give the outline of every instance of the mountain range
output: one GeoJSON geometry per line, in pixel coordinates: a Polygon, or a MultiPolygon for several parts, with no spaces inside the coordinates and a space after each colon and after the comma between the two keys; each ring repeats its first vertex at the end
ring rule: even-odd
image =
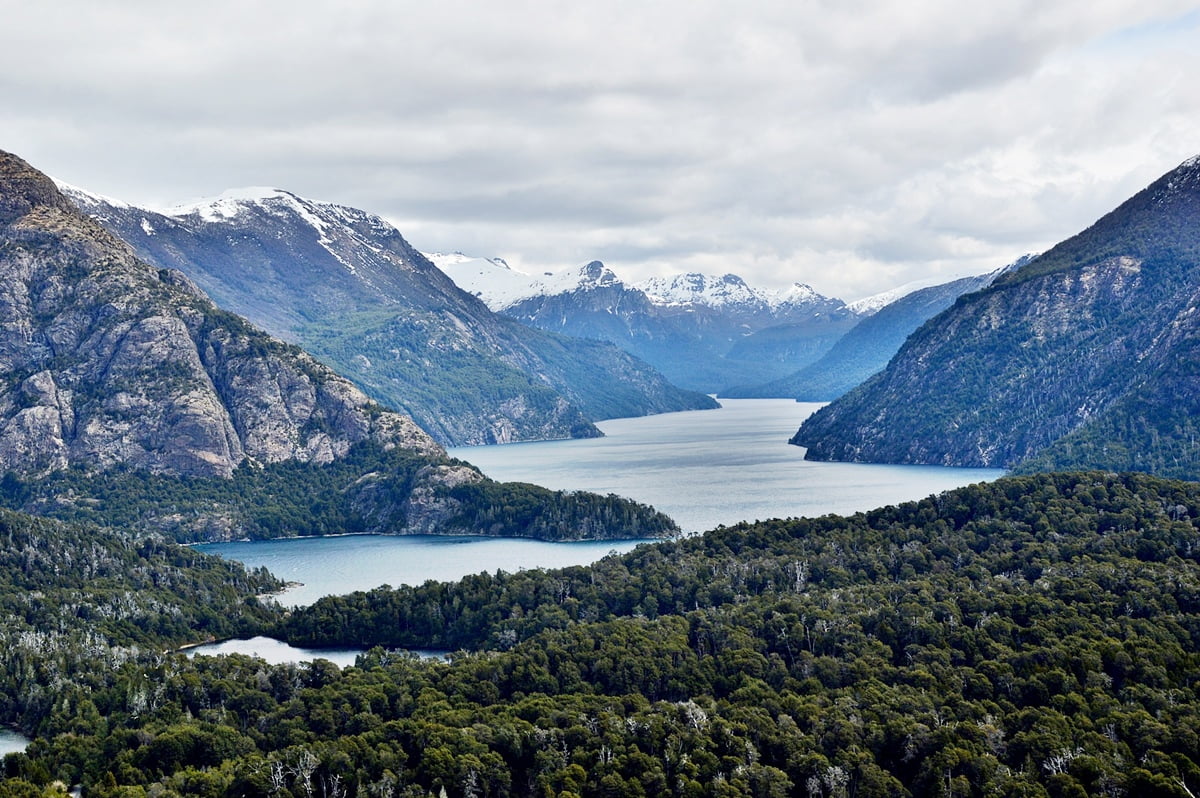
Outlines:
{"type": "Polygon", "coordinates": [[[913,334],[885,370],[808,419],[793,438],[814,459],[1004,467],[1025,470],[1084,468],[1145,471],[1191,479],[1200,478],[1200,450],[1196,443],[1200,414],[1200,157],[1181,164],[1086,229],[1019,268],[1003,274],[986,289],[965,295],[913,334]]]}
{"type": "Polygon", "coordinates": [[[952,304],[961,295],[982,289],[1002,274],[1027,263],[1034,256],[1028,255],[991,273],[964,277],[944,283],[923,287],[907,293],[886,294],[851,304],[864,317],[834,344],[821,358],[792,374],[762,385],[731,387],[721,395],[733,398],[758,398],[787,397],[808,402],[830,401],[842,395],[885,367],[911,333],[952,304]]]}
{"type": "Polygon", "coordinates": [[[182,272],[145,263],[123,242],[77,209],[51,180],[14,155],[0,152],[0,465],[0,500],[19,510],[167,532],[182,539],[270,536],[331,531],[454,532],[562,537],[635,537],[672,531],[673,525],[661,515],[623,500],[494,483],[468,464],[448,459],[440,446],[407,416],[386,409],[304,351],[258,330],[239,316],[219,308],[182,272]]]}
{"type": "Polygon", "coordinates": [[[502,261],[449,256],[432,257],[463,289],[478,296],[497,312],[536,328],[579,337],[609,341],[657,368],[673,383],[692,390],[719,394],[733,384],[759,383],[785,375],[818,358],[861,318],[840,300],[824,297],[806,285],[796,284],[780,292],[751,287],[738,275],[711,276],[692,273],[628,284],[598,260],[564,272],[534,276],[517,273],[502,261]]]}
{"type": "Polygon", "coordinates": [[[691,273],[627,283],[598,261],[576,269],[527,276],[500,259],[473,258],[457,253],[429,255],[430,259],[464,288],[496,310],[532,326],[610,341],[648,361],[678,384],[731,398],[793,398],[805,401],[829,401],[883,368],[912,331],[952,303],[961,294],[984,287],[998,275],[1026,261],[1030,255],[991,274],[966,277],[939,284],[930,280],[908,284],[849,303],[825,297],[800,282],[781,291],[751,286],[735,274],[715,276],[691,273]]]}
{"type": "Polygon", "coordinates": [[[410,415],[441,444],[460,445],[600,435],[593,420],[716,406],[710,398],[676,388],[650,367],[611,345],[535,331],[494,313],[460,289],[381,218],[353,208],[306,199],[280,189],[243,189],[158,212],[59,184],[76,205],[130,245],[148,263],[184,273],[219,304],[278,336],[296,343],[355,382],[377,400],[410,415]]]}

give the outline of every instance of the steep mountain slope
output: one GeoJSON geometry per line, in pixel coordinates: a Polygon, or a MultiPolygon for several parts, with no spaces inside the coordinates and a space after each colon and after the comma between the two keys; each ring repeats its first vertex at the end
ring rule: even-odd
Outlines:
{"type": "Polygon", "coordinates": [[[538,276],[525,276],[525,284],[506,264],[476,259],[446,258],[442,267],[467,291],[479,296],[493,308],[532,327],[611,342],[656,367],[674,383],[695,390],[716,394],[732,384],[765,380],[785,374],[821,356],[858,318],[840,300],[824,298],[807,286],[797,284],[779,293],[752,288],[736,275],[713,276],[686,274],[629,285],[597,260],[577,270],[538,276]]]}
{"type": "Polygon", "coordinates": [[[221,312],[181,274],[142,263],[120,242],[78,212],[45,177],[14,156],[3,154],[0,158],[0,370],[0,468],[38,473],[76,465],[102,469],[118,464],[175,474],[228,476],[245,459],[263,463],[292,459],[325,463],[345,453],[353,443],[371,439],[433,455],[440,449],[406,417],[377,410],[359,390],[297,349],[271,339],[230,314],[221,312]]]}
{"type": "Polygon", "coordinates": [[[221,311],[179,271],[156,268],[136,258],[129,247],[75,208],[49,179],[15,156],[0,151],[0,471],[0,501],[49,515],[85,515],[101,522],[169,530],[179,538],[296,535],[303,511],[339,527],[302,531],[462,532],[466,528],[490,534],[527,534],[539,517],[563,522],[543,525],[547,536],[627,536],[632,526],[668,532],[644,509],[617,500],[559,494],[493,483],[468,464],[448,460],[443,450],[408,417],[381,408],[350,383],[293,346],[274,339],[229,312],[221,311]],[[274,510],[270,520],[249,517],[274,510]]]}
{"type": "Polygon", "coordinates": [[[478,300],[465,294],[381,218],[355,209],[308,200],[278,189],[247,189],[158,213],[65,187],[73,202],[127,242],[148,262],[185,272],[221,305],[302,346],[357,382],[374,397],[409,414],[441,443],[470,444],[599,435],[590,420],[712,406],[710,399],[675,389],[651,369],[619,350],[563,340],[534,331],[492,313],[478,300]]]}
{"type": "Polygon", "coordinates": [[[926,321],[950,306],[960,295],[986,287],[999,272],[968,277],[917,290],[892,301],[860,321],[834,344],[819,360],[788,376],[763,385],[732,388],[722,395],[737,398],[795,398],[800,401],[829,401],[843,394],[884,368],[909,335],[926,321]]]}
{"type": "Polygon", "coordinates": [[[806,421],[791,442],[808,447],[807,457],[818,459],[1040,468],[1085,465],[1092,468],[1145,470],[1176,477],[1200,478],[1200,451],[1195,444],[1200,404],[1200,161],[1192,158],[1086,229],[1019,269],[1004,274],[987,289],[960,297],[953,306],[914,333],[885,370],[806,421]]]}

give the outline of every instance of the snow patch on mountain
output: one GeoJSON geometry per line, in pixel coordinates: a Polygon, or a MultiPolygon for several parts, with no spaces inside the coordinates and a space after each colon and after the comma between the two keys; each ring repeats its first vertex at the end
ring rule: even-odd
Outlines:
{"type": "Polygon", "coordinates": [[[500,258],[483,258],[468,256],[460,252],[447,253],[421,253],[461,289],[479,298],[493,311],[498,311],[528,297],[538,294],[536,278],[512,268],[500,258]]]}
{"type": "Polygon", "coordinates": [[[864,298],[848,303],[848,307],[854,312],[865,317],[873,315],[886,306],[918,290],[946,282],[944,278],[928,278],[910,282],[864,298]]]}
{"type": "MultiPolygon", "coordinates": [[[[889,290],[848,303],[849,308],[863,317],[873,315],[884,307],[922,289],[944,284],[975,275],[963,274],[953,278],[937,277],[910,282],[889,290]]],[[[1038,257],[1038,253],[1026,253],[1004,266],[990,273],[992,282],[1001,275],[1021,268],[1038,257]]]]}
{"type": "Polygon", "coordinates": [[[432,263],[445,273],[462,289],[478,297],[493,311],[499,311],[531,297],[549,296],[602,287],[621,287],[625,285],[615,273],[599,261],[593,261],[578,268],[532,275],[516,270],[499,258],[475,258],[457,252],[448,254],[438,253],[423,253],[432,263]]]}
{"type": "Polygon", "coordinates": [[[186,217],[195,215],[207,223],[221,223],[235,218],[249,207],[254,206],[266,208],[269,201],[289,194],[280,189],[269,187],[244,187],[226,190],[216,197],[198,199],[179,204],[162,210],[163,215],[171,217],[186,217]]]}
{"type": "Polygon", "coordinates": [[[670,306],[704,305],[716,307],[757,302],[760,297],[738,276],[731,274],[713,277],[698,273],[687,273],[668,277],[654,277],[634,285],[641,290],[656,304],[670,306]]]}
{"type": "Polygon", "coordinates": [[[636,288],[640,289],[656,304],[664,306],[694,306],[701,305],[719,309],[733,307],[759,307],[776,310],[789,305],[803,305],[826,300],[808,285],[798,283],[781,290],[753,288],[737,275],[727,274],[718,277],[696,273],[688,273],[669,277],[656,277],[635,284],[636,288]]]}
{"type": "MultiPolygon", "coordinates": [[[[350,210],[337,205],[309,200],[278,188],[253,186],[226,190],[217,197],[191,201],[165,209],[163,215],[177,220],[196,219],[203,223],[230,225],[239,222],[247,214],[255,211],[284,220],[298,218],[315,231],[318,243],[352,274],[358,274],[357,267],[340,253],[333,236],[348,235],[361,240],[349,227],[350,223],[364,220],[353,216],[350,210]]],[[[385,227],[391,227],[381,220],[370,219],[385,227]]]]}
{"type": "Polygon", "coordinates": [[[66,195],[78,206],[86,208],[107,205],[115,208],[126,209],[132,207],[122,201],[83,189],[55,178],[50,178],[59,190],[66,195]]]}

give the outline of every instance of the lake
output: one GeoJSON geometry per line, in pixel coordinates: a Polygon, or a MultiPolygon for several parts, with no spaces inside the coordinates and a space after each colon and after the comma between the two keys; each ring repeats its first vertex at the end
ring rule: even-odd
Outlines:
{"type": "Polygon", "coordinates": [[[31,741],[27,738],[12,730],[0,728],[0,756],[11,753],[24,751],[27,746],[31,741]]]}
{"type": "Polygon", "coordinates": [[[448,581],[483,572],[493,573],[498,569],[514,572],[523,568],[545,567],[551,568],[592,563],[612,551],[629,552],[639,541],[613,541],[556,543],[535,540],[462,536],[391,536],[353,535],[345,536],[205,544],[195,548],[255,567],[264,566],[281,579],[301,583],[277,597],[284,606],[308,605],[323,596],[373,588],[382,585],[421,584],[428,580],[448,581]]]}
{"type": "Polygon", "coordinates": [[[990,481],[1003,475],[1003,470],[818,462],[804,461],[805,449],[786,443],[804,420],[824,404],[767,399],[721,399],[722,408],[599,422],[605,438],[452,448],[449,454],[473,463],[496,480],[532,482],[549,488],[612,493],[648,503],[675,519],[685,532],[698,532],[747,520],[852,513],[919,498],[975,482],[990,481]]]}
{"type": "MultiPolygon", "coordinates": [[[[258,636],[247,639],[232,639],[190,647],[185,650],[186,656],[205,655],[210,656],[236,654],[257,657],[272,665],[307,662],[317,659],[325,659],[340,667],[346,667],[354,664],[358,655],[365,652],[364,648],[342,649],[313,649],[293,646],[285,642],[265,636],[258,636]]],[[[445,660],[449,652],[441,651],[414,650],[410,652],[424,659],[445,660]]]]}
{"type": "MultiPolygon", "coordinates": [[[[450,454],[479,466],[490,477],[505,481],[525,481],[557,489],[613,493],[651,504],[674,518],[685,532],[698,532],[743,520],[855,513],[1002,476],[1003,470],[806,462],[803,449],[786,443],[804,419],[822,405],[784,400],[721,400],[723,408],[600,422],[605,438],[453,448],[450,454]]],[[[427,580],[453,580],[469,574],[592,563],[610,552],[629,552],[638,541],[567,543],[474,537],[400,536],[348,536],[199,545],[199,549],[254,566],[264,566],[284,580],[305,583],[279,597],[285,606],[310,604],[321,596],[390,585],[419,584],[427,580]]]]}
{"type": "Polygon", "coordinates": [[[184,651],[190,657],[197,655],[218,655],[239,654],[257,657],[272,665],[288,663],[311,661],[319,658],[328,660],[341,667],[353,665],[357,657],[364,649],[309,649],[292,646],[284,642],[263,636],[246,639],[233,639],[190,647],[184,651]]]}

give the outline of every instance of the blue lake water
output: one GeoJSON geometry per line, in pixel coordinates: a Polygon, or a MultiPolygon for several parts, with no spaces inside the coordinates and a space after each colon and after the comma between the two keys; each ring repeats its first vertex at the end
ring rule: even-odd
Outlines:
{"type": "Polygon", "coordinates": [[[31,741],[27,738],[11,730],[0,728],[0,756],[10,753],[24,751],[26,747],[31,741]]]}
{"type": "Polygon", "coordinates": [[[686,532],[698,532],[746,520],[852,513],[919,498],[975,482],[994,480],[1004,474],[1003,470],[816,462],[804,461],[805,449],[786,443],[803,421],[823,404],[766,399],[721,400],[722,408],[600,422],[605,438],[454,448],[449,453],[479,466],[489,477],[505,481],[525,481],[556,489],[587,490],[603,494],[612,493],[648,503],[674,518],[686,532]]]}
{"type": "Polygon", "coordinates": [[[385,536],[355,535],[349,536],[206,544],[196,548],[255,567],[264,566],[281,579],[300,583],[277,598],[285,606],[309,605],[322,596],[369,589],[383,585],[421,584],[428,580],[449,581],[471,574],[501,570],[515,572],[523,568],[560,567],[592,563],[612,551],[629,552],[639,541],[555,543],[534,540],[459,536],[385,536]]]}
{"type": "MultiPolygon", "coordinates": [[[[1002,470],[806,462],[803,449],[786,443],[803,420],[821,405],[783,400],[721,400],[723,408],[600,422],[605,438],[456,448],[450,454],[473,463],[495,480],[532,482],[549,488],[613,493],[650,504],[674,518],[685,532],[698,532],[743,520],[855,513],[1003,476],[1002,470]]],[[[203,545],[200,549],[255,566],[265,566],[282,579],[305,583],[280,597],[284,605],[307,605],[321,596],[377,587],[456,579],[468,574],[591,563],[608,553],[630,551],[638,542],[550,543],[532,540],[467,537],[429,537],[349,536],[203,545]]]]}

